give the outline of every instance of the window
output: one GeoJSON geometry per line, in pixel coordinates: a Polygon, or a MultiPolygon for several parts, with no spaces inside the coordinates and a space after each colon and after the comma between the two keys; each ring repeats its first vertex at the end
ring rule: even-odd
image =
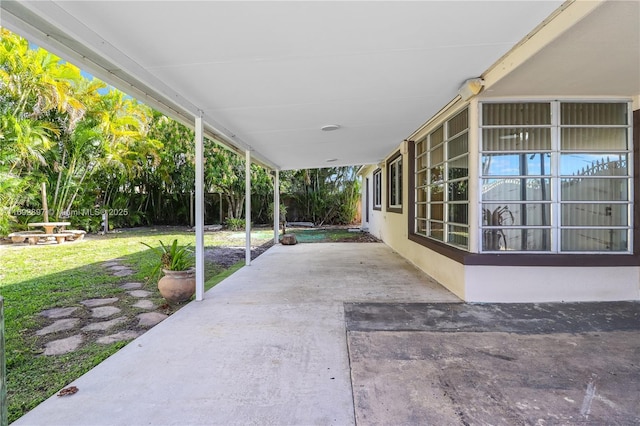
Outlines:
{"type": "Polygon", "coordinates": [[[369,193],[370,185],[370,179],[366,177],[365,182],[365,204],[364,208],[365,214],[365,221],[367,224],[370,220],[369,218],[370,204],[370,191],[369,193]]]}
{"type": "Polygon", "coordinates": [[[629,104],[617,102],[533,102],[529,103],[483,103],[481,109],[481,165],[480,178],[482,223],[481,251],[486,252],[498,251],[563,253],[582,252],[631,252],[632,208],[631,132],[629,104]]]}
{"type": "Polygon", "coordinates": [[[391,212],[402,213],[402,198],[403,194],[402,189],[402,156],[399,151],[387,162],[387,180],[388,184],[387,199],[387,211],[391,212]]]}
{"type": "Polygon", "coordinates": [[[377,169],[373,174],[373,210],[381,210],[382,202],[382,173],[380,169],[377,169]]]}
{"type": "Polygon", "coordinates": [[[445,122],[415,144],[415,215],[414,234],[437,240],[464,249],[468,249],[468,236],[469,232],[468,215],[468,113],[466,109],[445,122]]]}

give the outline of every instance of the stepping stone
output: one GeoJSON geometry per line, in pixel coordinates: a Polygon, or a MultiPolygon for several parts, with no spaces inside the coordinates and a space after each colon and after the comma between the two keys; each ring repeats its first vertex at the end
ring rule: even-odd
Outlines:
{"type": "Polygon", "coordinates": [[[106,318],[121,312],[121,309],[111,306],[104,306],[100,307],[97,307],[92,309],[92,318],[106,318]]]}
{"type": "Polygon", "coordinates": [[[45,335],[62,331],[65,331],[73,328],[77,325],[80,320],[77,318],[68,318],[62,319],[56,321],[52,324],[36,332],[36,335],[42,336],[45,335]]]}
{"type": "Polygon", "coordinates": [[[114,334],[98,338],[96,342],[100,344],[109,344],[125,340],[130,340],[134,339],[139,336],[139,333],[134,331],[129,330],[125,330],[114,334]]]}
{"type": "Polygon", "coordinates": [[[91,307],[89,308],[105,305],[111,304],[119,300],[116,296],[111,298],[102,298],[90,299],[82,301],[80,303],[87,307],[91,307]]]}
{"type": "Polygon", "coordinates": [[[131,296],[139,298],[149,297],[152,293],[150,291],[144,290],[134,290],[128,292],[131,296]]]}
{"type": "Polygon", "coordinates": [[[132,305],[132,306],[137,308],[150,310],[155,308],[155,304],[152,301],[143,299],[132,305]]]}
{"type": "Polygon", "coordinates": [[[73,351],[77,349],[83,341],[82,335],[75,335],[67,338],[52,341],[46,344],[45,347],[44,355],[48,356],[65,354],[73,351]]]}
{"type": "Polygon", "coordinates": [[[112,274],[113,275],[117,277],[123,277],[133,275],[133,270],[129,269],[122,269],[124,270],[119,270],[112,274]]]}
{"type": "Polygon", "coordinates": [[[117,264],[116,265],[110,266],[107,268],[113,271],[125,270],[130,269],[129,267],[117,264]]]}
{"type": "Polygon", "coordinates": [[[143,285],[143,283],[135,282],[131,282],[120,285],[119,287],[123,289],[128,290],[140,289],[143,285]]]}
{"type": "Polygon", "coordinates": [[[73,313],[79,308],[75,307],[69,307],[67,308],[56,308],[43,311],[39,314],[41,315],[48,318],[60,318],[69,316],[73,313]]]}
{"type": "Polygon", "coordinates": [[[88,332],[91,331],[104,331],[117,325],[127,321],[127,317],[119,317],[114,319],[100,322],[92,323],[82,328],[82,331],[88,332]]]}
{"type": "Polygon", "coordinates": [[[103,263],[103,266],[109,268],[114,266],[118,266],[121,264],[117,261],[108,261],[103,263]]]}
{"type": "Polygon", "coordinates": [[[145,313],[137,315],[137,317],[139,320],[138,326],[146,327],[150,327],[154,326],[168,317],[169,316],[158,312],[148,312],[150,313],[145,313]]]}

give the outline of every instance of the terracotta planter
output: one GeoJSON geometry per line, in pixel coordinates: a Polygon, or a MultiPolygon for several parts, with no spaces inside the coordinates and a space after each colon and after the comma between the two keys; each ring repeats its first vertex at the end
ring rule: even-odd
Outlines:
{"type": "Polygon", "coordinates": [[[191,269],[184,271],[175,271],[163,269],[164,276],[158,281],[158,288],[162,296],[170,303],[181,303],[190,299],[195,294],[195,271],[191,269]]]}

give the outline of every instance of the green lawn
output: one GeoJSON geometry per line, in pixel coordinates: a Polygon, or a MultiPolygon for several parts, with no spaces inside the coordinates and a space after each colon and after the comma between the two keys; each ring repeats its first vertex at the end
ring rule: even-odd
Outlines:
{"type": "MultiPolygon", "coordinates": [[[[163,312],[171,314],[177,308],[164,306],[155,284],[146,280],[153,268],[155,254],[140,242],[158,246],[158,240],[168,243],[177,238],[180,244],[195,243],[195,233],[165,228],[129,231],[101,236],[89,236],[83,241],[58,245],[32,246],[0,245],[0,293],[4,298],[9,423],[13,421],[124,346],[126,341],[103,346],[93,342],[85,344],[79,350],[65,355],[43,356],[43,338],[34,334],[47,320],[38,314],[43,310],[58,307],[81,306],[79,302],[85,299],[124,295],[125,291],[119,287],[120,283],[133,281],[146,282],[144,289],[154,292],[150,298],[163,312]],[[107,273],[101,262],[120,258],[120,263],[134,270],[135,274],[125,278],[115,277],[107,273]]],[[[205,233],[205,246],[243,246],[245,239],[244,233],[223,232],[205,233]]],[[[210,288],[241,266],[241,262],[227,269],[208,262],[205,267],[206,287],[210,288]]],[[[252,244],[257,245],[267,242],[274,236],[270,229],[252,232],[252,244]]]]}

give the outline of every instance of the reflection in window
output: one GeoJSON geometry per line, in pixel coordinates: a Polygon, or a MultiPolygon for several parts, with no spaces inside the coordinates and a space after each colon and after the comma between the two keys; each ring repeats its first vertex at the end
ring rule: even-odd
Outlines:
{"type": "Polygon", "coordinates": [[[395,157],[390,160],[387,165],[388,171],[388,207],[390,211],[401,211],[402,205],[402,156],[399,152],[395,157]]]}
{"type": "Polygon", "coordinates": [[[415,179],[416,218],[414,228],[415,234],[434,239],[464,249],[468,249],[469,220],[468,215],[469,154],[468,127],[468,112],[466,109],[446,121],[421,140],[415,143],[416,170],[415,179]],[[423,184],[421,180],[425,172],[429,181],[423,184]],[[428,209],[421,209],[421,203],[428,205],[428,209]]]}
{"type": "Polygon", "coordinates": [[[550,175],[551,171],[551,157],[550,153],[538,153],[528,154],[523,153],[521,154],[486,154],[482,156],[482,167],[483,175],[488,176],[523,176],[550,175]]]}
{"type": "Polygon", "coordinates": [[[381,210],[382,200],[382,173],[380,169],[377,169],[373,175],[373,208],[377,210],[381,210]]]}
{"type": "Polygon", "coordinates": [[[629,237],[632,228],[631,201],[631,151],[629,108],[628,103],[612,102],[585,103],[538,102],[534,103],[486,103],[482,105],[481,153],[482,251],[598,252],[630,252],[629,237]],[[559,117],[551,115],[553,110],[560,111],[559,117]]]}

